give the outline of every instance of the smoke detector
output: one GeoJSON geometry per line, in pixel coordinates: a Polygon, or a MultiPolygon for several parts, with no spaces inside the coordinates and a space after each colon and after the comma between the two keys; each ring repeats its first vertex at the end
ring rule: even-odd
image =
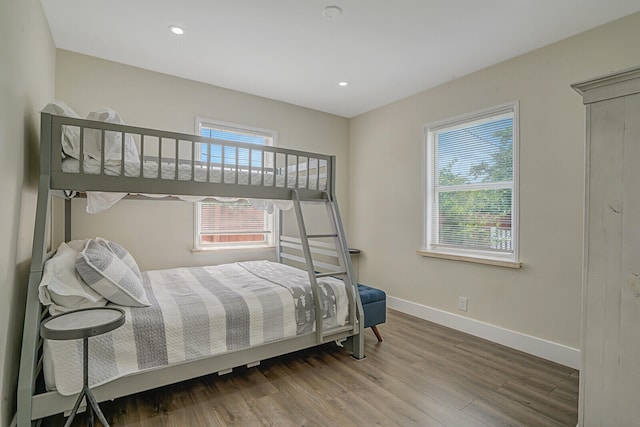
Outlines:
{"type": "Polygon", "coordinates": [[[342,14],[342,10],[340,7],[336,6],[326,6],[322,11],[322,15],[327,19],[332,19],[337,17],[341,15],[342,14]]]}

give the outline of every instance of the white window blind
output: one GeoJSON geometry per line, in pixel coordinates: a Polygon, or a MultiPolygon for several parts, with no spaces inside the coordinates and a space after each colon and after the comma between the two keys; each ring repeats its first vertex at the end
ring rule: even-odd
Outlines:
{"type": "Polygon", "coordinates": [[[516,133],[517,125],[516,104],[511,104],[493,110],[427,127],[427,181],[426,250],[430,251],[515,261],[517,256],[517,209],[516,162],[517,142],[516,133]]]}
{"type": "Polygon", "coordinates": [[[268,244],[272,232],[268,216],[264,211],[256,209],[245,199],[235,199],[231,201],[208,201],[200,203],[200,243],[204,246],[211,244],[215,245],[226,244],[232,245],[241,244],[268,244]]]}
{"type": "MultiPolygon", "coordinates": [[[[195,244],[197,248],[214,247],[218,248],[244,246],[272,246],[273,240],[274,217],[261,210],[256,209],[245,199],[223,199],[203,201],[196,204],[196,228],[195,232],[196,240],[195,244]]],[[[247,127],[241,125],[222,123],[204,119],[196,119],[196,126],[201,136],[223,140],[250,143],[258,145],[273,145],[275,132],[247,127]]],[[[219,166],[236,167],[248,166],[250,160],[253,167],[262,167],[262,150],[252,150],[251,161],[249,150],[244,148],[224,150],[221,145],[212,145],[210,154],[206,144],[202,144],[200,150],[201,160],[206,162],[209,154],[210,164],[219,166]]]]}

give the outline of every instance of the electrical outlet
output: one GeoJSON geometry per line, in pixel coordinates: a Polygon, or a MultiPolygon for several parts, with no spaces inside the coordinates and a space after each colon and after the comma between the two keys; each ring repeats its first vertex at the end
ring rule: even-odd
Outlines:
{"type": "Polygon", "coordinates": [[[458,306],[459,310],[467,312],[467,307],[468,299],[465,297],[460,296],[458,302],[458,306]]]}

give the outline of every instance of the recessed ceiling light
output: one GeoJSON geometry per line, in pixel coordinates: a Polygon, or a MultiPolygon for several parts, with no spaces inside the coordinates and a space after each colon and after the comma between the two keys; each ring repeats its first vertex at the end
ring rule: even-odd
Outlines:
{"type": "Polygon", "coordinates": [[[171,32],[176,35],[180,35],[184,34],[184,32],[183,28],[180,27],[175,25],[171,25],[168,27],[171,32]]]}
{"type": "Polygon", "coordinates": [[[349,82],[345,81],[342,81],[338,83],[339,86],[344,87],[348,86],[349,82]]]}
{"type": "Polygon", "coordinates": [[[342,10],[340,7],[336,6],[328,6],[323,9],[322,14],[326,19],[332,19],[342,14],[342,10]]]}

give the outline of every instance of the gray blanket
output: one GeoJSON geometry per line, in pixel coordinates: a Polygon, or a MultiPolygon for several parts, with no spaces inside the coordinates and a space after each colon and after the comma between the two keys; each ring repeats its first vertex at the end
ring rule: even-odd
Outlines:
{"type": "MultiPolygon", "coordinates": [[[[89,339],[90,369],[90,384],[96,386],[137,371],[205,357],[293,337],[315,330],[315,312],[312,294],[306,272],[280,264],[266,261],[254,261],[209,267],[181,268],[143,272],[143,281],[151,307],[139,308],[124,307],[127,323],[114,331],[89,339]]],[[[47,341],[45,343],[45,369],[49,388],[54,387],[63,395],[75,394],[81,390],[82,341],[47,341]]],[[[325,328],[344,324],[347,318],[348,304],[343,282],[330,278],[319,285],[325,328]]]]}

